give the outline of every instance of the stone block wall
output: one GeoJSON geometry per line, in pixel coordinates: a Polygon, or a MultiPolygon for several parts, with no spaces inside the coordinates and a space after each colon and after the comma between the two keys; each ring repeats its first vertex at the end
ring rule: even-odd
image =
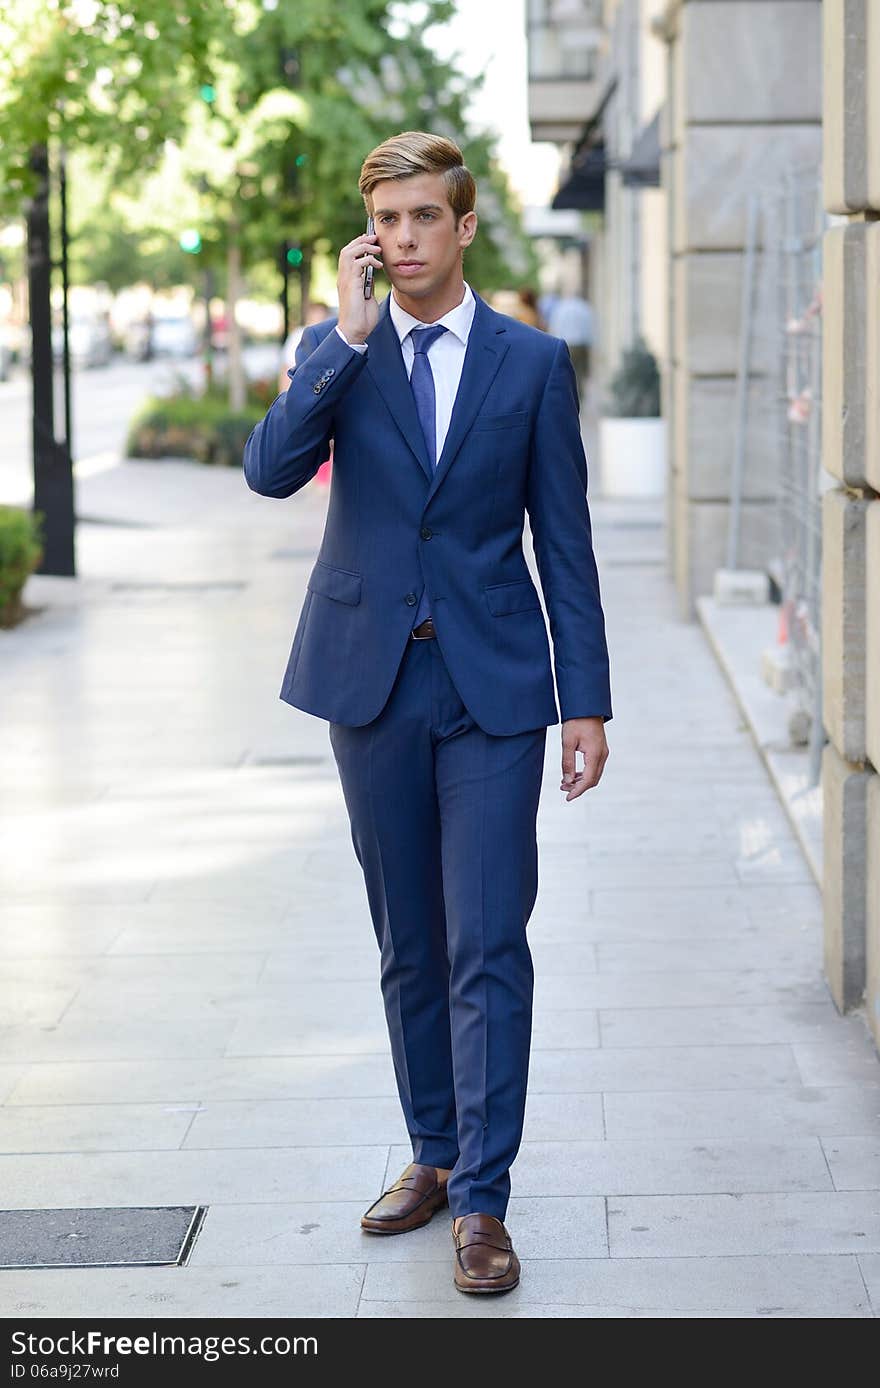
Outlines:
{"type": "Polygon", "coordinates": [[[825,858],[824,905],[826,974],[840,1010],[864,1004],[870,1026],[880,1044],[880,640],[880,220],[880,9],[875,0],[825,0],[823,7],[824,99],[824,195],[826,209],[848,220],[827,230],[824,240],[823,343],[823,464],[837,480],[837,487],[825,495],[823,509],[823,673],[824,721],[828,738],[823,761],[825,858]]]}

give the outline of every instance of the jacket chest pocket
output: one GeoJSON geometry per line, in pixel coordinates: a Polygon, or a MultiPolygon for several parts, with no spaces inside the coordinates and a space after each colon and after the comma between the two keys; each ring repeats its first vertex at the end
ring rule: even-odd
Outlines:
{"type": "Polygon", "coordinates": [[[519,428],[528,424],[529,414],[527,410],[499,414],[487,414],[477,417],[472,426],[472,432],[480,432],[519,428]]]}

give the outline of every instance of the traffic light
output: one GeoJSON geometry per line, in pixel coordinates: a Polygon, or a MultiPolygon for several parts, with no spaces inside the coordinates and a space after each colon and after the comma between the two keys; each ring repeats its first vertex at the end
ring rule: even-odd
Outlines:
{"type": "Polygon", "coordinates": [[[300,172],[309,160],[306,153],[300,152],[291,159],[285,159],[283,170],[284,186],[287,193],[296,198],[299,192],[300,184],[300,172]]]}
{"type": "Polygon", "coordinates": [[[285,239],[281,244],[280,266],[282,274],[287,276],[291,270],[300,266],[303,261],[303,252],[300,246],[285,239]]]}
{"type": "Polygon", "coordinates": [[[181,232],[179,239],[180,248],[185,252],[191,254],[196,254],[200,252],[202,248],[202,239],[198,230],[194,228],[188,228],[181,232]]]}
{"type": "Polygon", "coordinates": [[[216,101],[216,89],[213,84],[206,82],[200,86],[199,93],[200,97],[206,104],[211,105],[216,101]]]}
{"type": "Polygon", "coordinates": [[[296,48],[282,46],[279,53],[281,79],[289,86],[295,88],[300,85],[301,77],[301,72],[299,52],[296,48]]]}

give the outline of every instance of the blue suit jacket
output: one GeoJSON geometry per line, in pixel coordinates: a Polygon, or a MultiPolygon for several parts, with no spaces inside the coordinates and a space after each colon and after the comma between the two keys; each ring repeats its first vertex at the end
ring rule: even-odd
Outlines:
{"type": "Polygon", "coordinates": [[[361,726],[380,714],[393,686],[424,582],[427,586],[437,637],[454,685],[475,721],[489,734],[507,735],[557,723],[560,717],[611,716],[608,654],[587,499],[587,465],[581,438],[576,380],[566,342],[496,312],[479,295],[448,433],[435,470],[429,460],[387,297],[363,355],[356,352],[334,331],[335,317],[304,330],[287,391],[280,394],[246,440],[243,469],[249,487],[262,495],[286,499],[312,479],[335,439],[330,494],[323,539],[310,575],[279,698],[328,721],[361,726]],[[537,565],[552,634],[557,704],[545,617],[522,550],[524,511],[528,510],[537,565]]]}

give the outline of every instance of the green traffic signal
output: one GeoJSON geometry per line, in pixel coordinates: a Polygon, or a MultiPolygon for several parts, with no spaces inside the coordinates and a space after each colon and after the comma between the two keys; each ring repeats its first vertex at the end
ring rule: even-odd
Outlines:
{"type": "Polygon", "coordinates": [[[193,228],[188,228],[181,233],[179,239],[180,248],[186,253],[197,254],[202,249],[202,239],[198,230],[193,228]]]}
{"type": "Polygon", "coordinates": [[[202,100],[209,104],[213,103],[216,98],[216,89],[211,83],[203,83],[200,88],[200,96],[202,100]]]}
{"type": "Polygon", "coordinates": [[[286,253],[286,258],[288,263],[293,266],[297,266],[301,264],[303,260],[303,251],[298,247],[289,247],[286,253]]]}

